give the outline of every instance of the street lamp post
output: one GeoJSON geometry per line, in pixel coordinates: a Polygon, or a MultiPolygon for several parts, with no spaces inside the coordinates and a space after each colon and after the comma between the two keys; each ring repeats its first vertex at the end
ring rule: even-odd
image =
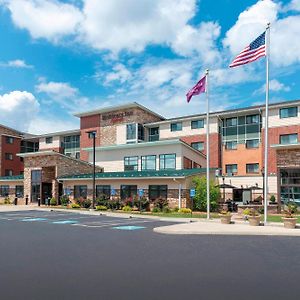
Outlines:
{"type": "Polygon", "coordinates": [[[263,180],[263,199],[262,203],[264,203],[264,198],[265,192],[264,194],[265,188],[265,182],[264,178],[265,174],[264,172],[264,168],[262,168],[261,171],[262,176],[263,180]]]}
{"type": "Polygon", "coordinates": [[[96,161],[96,150],[95,152],[96,144],[96,131],[89,131],[91,132],[87,132],[90,139],[93,139],[93,192],[92,205],[92,209],[96,208],[95,207],[96,193],[95,186],[95,182],[96,164],[95,159],[96,161]]]}
{"type": "Polygon", "coordinates": [[[223,203],[225,203],[225,177],[223,174],[222,178],[223,184],[223,203]]]}

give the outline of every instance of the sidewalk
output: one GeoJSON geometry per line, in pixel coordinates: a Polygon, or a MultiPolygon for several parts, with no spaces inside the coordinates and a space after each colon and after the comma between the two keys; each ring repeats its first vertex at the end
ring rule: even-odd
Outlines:
{"type": "Polygon", "coordinates": [[[214,235],[250,235],[273,236],[300,236],[300,228],[299,223],[297,229],[288,229],[284,228],[282,223],[270,223],[265,226],[251,226],[247,223],[237,222],[234,224],[221,224],[219,220],[201,220],[197,220],[199,221],[186,224],[179,224],[154,228],[154,232],[165,234],[173,234],[214,235]]]}

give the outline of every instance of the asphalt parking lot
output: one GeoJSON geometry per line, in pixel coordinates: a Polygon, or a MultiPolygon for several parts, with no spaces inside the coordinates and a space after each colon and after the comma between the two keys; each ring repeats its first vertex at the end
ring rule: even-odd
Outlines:
{"type": "Polygon", "coordinates": [[[59,212],[23,211],[25,212],[0,212],[0,299],[298,299],[300,292],[299,278],[300,270],[300,239],[296,237],[248,236],[185,236],[163,235],[152,232],[154,227],[168,225],[172,223],[153,220],[116,218],[103,216],[92,216],[59,212]]]}

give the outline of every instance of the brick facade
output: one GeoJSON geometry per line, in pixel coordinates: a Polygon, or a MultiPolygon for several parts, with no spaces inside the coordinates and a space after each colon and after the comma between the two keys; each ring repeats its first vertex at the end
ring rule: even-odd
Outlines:
{"type": "MultiPolygon", "coordinates": [[[[210,167],[213,168],[221,168],[221,155],[220,151],[221,143],[221,139],[220,134],[216,133],[212,133],[211,135],[210,133],[210,167]]],[[[190,145],[195,142],[203,142],[204,144],[204,150],[202,151],[206,156],[206,136],[205,134],[203,135],[197,135],[181,137],[181,140],[190,145]]]]}
{"type": "Polygon", "coordinates": [[[15,155],[20,152],[21,148],[21,136],[19,132],[12,129],[10,129],[0,125],[0,176],[5,176],[5,170],[11,170],[13,171],[13,175],[17,175],[21,174],[22,171],[23,173],[23,164],[19,157],[15,155]],[[6,136],[14,137],[14,140],[12,144],[8,144],[6,141],[6,136]],[[13,156],[13,160],[7,160],[5,157],[5,153],[11,153],[13,156]]]}

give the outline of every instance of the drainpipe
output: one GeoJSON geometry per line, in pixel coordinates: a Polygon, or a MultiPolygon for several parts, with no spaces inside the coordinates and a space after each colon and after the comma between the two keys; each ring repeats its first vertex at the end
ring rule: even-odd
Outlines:
{"type": "Polygon", "coordinates": [[[174,178],[173,177],[173,181],[178,183],[179,184],[178,187],[179,192],[178,199],[178,208],[180,209],[182,208],[181,193],[182,185],[179,181],[174,178]]]}

